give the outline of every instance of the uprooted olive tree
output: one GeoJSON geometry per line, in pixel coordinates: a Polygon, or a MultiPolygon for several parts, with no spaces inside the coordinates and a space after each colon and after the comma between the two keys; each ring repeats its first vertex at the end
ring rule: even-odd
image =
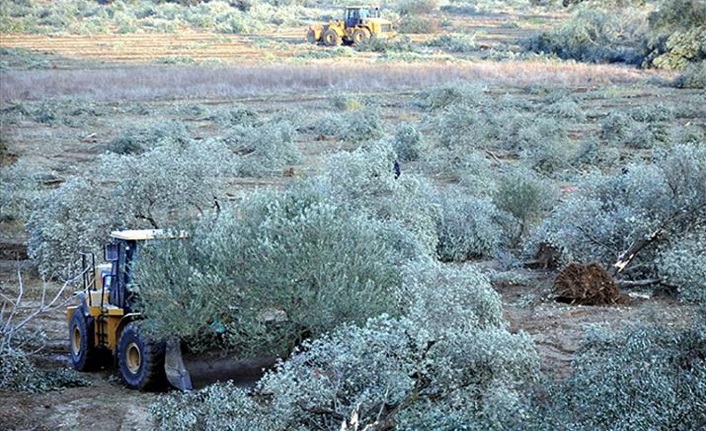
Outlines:
{"type": "Polygon", "coordinates": [[[428,260],[406,264],[402,283],[396,287],[392,298],[399,298],[404,311],[399,316],[381,315],[357,324],[345,324],[315,340],[306,342],[260,381],[254,390],[247,391],[230,384],[216,384],[199,393],[165,395],[151,407],[159,428],[179,430],[251,429],[262,430],[318,429],[327,430],[352,429],[382,430],[387,429],[495,429],[501,421],[517,415],[521,406],[520,386],[536,377],[538,358],[529,336],[509,333],[504,324],[499,296],[484,277],[471,269],[443,267],[428,260]]]}
{"type": "Polygon", "coordinates": [[[213,322],[225,329],[217,341],[243,355],[285,355],[305,338],[319,336],[344,323],[362,324],[369,318],[384,314],[398,316],[402,305],[393,297],[401,282],[401,268],[408,261],[433,254],[435,234],[431,205],[427,200],[422,181],[409,176],[395,180],[388,145],[366,150],[333,156],[327,163],[340,167],[295,183],[282,192],[271,190],[255,192],[211,218],[202,218],[188,240],[159,242],[143,250],[137,271],[143,310],[153,331],[185,338],[193,348],[207,347],[213,322]]]}
{"type": "Polygon", "coordinates": [[[628,285],[658,283],[679,288],[686,299],[702,299],[706,290],[703,277],[699,277],[706,265],[706,254],[701,244],[706,224],[706,148],[701,144],[680,144],[667,149],[655,150],[652,162],[631,164],[618,174],[589,173],[578,182],[576,191],[569,195],[537,229],[532,244],[543,242],[559,249],[565,261],[600,262],[606,268],[611,268],[628,285]]]}

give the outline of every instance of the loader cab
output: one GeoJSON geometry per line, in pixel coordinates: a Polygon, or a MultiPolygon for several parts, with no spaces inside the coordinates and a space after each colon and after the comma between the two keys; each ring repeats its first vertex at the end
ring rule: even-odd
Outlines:
{"type": "Polygon", "coordinates": [[[138,255],[138,240],[113,237],[113,242],[106,244],[105,249],[105,260],[111,264],[111,272],[102,275],[103,285],[106,286],[109,292],[109,303],[123,309],[128,313],[132,311],[131,306],[134,302],[135,296],[130,287],[132,283],[132,266],[138,255]]]}
{"type": "Polygon", "coordinates": [[[346,28],[351,28],[360,25],[364,24],[368,19],[373,18],[379,18],[379,9],[370,7],[348,7],[345,12],[345,24],[346,28]]]}
{"type": "Polygon", "coordinates": [[[115,231],[111,233],[112,241],[105,246],[104,253],[105,260],[111,264],[111,269],[109,273],[102,276],[102,280],[109,292],[109,304],[124,309],[126,313],[130,313],[138,298],[137,290],[133,278],[134,265],[138,258],[140,249],[145,242],[157,239],[184,238],[188,235],[184,232],[174,232],[155,229],[147,230],[127,230],[115,231]]]}

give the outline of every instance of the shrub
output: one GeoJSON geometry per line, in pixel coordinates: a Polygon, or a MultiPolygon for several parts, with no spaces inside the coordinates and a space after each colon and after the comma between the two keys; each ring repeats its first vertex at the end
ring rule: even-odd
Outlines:
{"type": "Polygon", "coordinates": [[[239,156],[233,169],[237,176],[263,177],[272,176],[279,176],[283,167],[289,164],[296,163],[300,160],[301,155],[295,144],[295,131],[293,126],[286,121],[276,122],[272,121],[256,127],[243,126],[234,127],[232,132],[225,138],[225,142],[232,151],[239,156]]]}
{"type": "Polygon", "coordinates": [[[178,219],[185,219],[208,212],[220,196],[230,167],[231,153],[222,145],[214,140],[182,144],[174,142],[157,147],[138,156],[120,155],[108,153],[101,158],[96,174],[88,172],[82,177],[72,178],[40,198],[34,203],[27,225],[29,234],[28,251],[44,276],[52,274],[68,277],[74,276],[76,268],[70,265],[78,259],[77,251],[97,250],[107,238],[110,231],[120,227],[140,228],[145,227],[167,227],[178,219]]]}
{"type": "Polygon", "coordinates": [[[697,227],[692,231],[688,231],[685,235],[666,247],[660,254],[658,261],[659,273],[663,278],[664,282],[669,285],[677,286],[680,297],[685,301],[706,304],[706,252],[703,246],[706,240],[706,229],[703,225],[697,227]]]}
{"type": "Polygon", "coordinates": [[[48,372],[37,368],[26,353],[18,349],[6,348],[0,348],[0,390],[4,391],[37,394],[65,387],[75,387],[88,386],[89,382],[74,370],[65,368],[59,368],[48,372]]]}
{"type": "Polygon", "coordinates": [[[468,197],[459,192],[447,192],[440,198],[440,214],[437,226],[438,238],[437,253],[441,261],[455,261],[460,262],[475,258],[491,257],[498,251],[503,239],[503,231],[499,221],[500,215],[497,209],[490,199],[468,197]]]}
{"type": "MultiPolygon", "coordinates": [[[[706,170],[706,150],[701,146],[678,145],[656,154],[653,164],[633,165],[626,167],[621,174],[601,174],[595,173],[585,176],[577,185],[578,189],[556,208],[554,212],[540,226],[535,238],[548,243],[561,250],[565,258],[582,262],[599,261],[606,266],[613,264],[617,258],[634,243],[658,231],[672,238],[675,242],[685,234],[693,224],[706,217],[706,170]]],[[[654,247],[640,251],[636,259],[641,270],[625,276],[635,277],[640,275],[654,277],[658,269],[654,247]]]]}
{"type": "Polygon", "coordinates": [[[140,127],[136,127],[130,128],[118,136],[114,137],[107,145],[107,150],[113,153],[123,155],[137,155],[143,153],[156,147],[170,142],[183,144],[189,140],[188,131],[182,122],[159,122],[140,127]]]}
{"type": "Polygon", "coordinates": [[[436,9],[438,9],[438,0],[403,0],[397,3],[397,9],[398,13],[402,16],[413,15],[419,15],[428,14],[432,12],[436,9]]]}
{"type": "Polygon", "coordinates": [[[0,170],[0,221],[13,220],[25,220],[28,216],[32,201],[36,198],[40,190],[35,170],[26,160],[22,159],[10,166],[3,166],[0,170]]]}
{"type": "Polygon", "coordinates": [[[457,104],[462,105],[471,105],[484,106],[490,104],[491,100],[484,92],[484,87],[475,84],[457,83],[452,84],[436,86],[426,91],[420,92],[417,97],[414,103],[426,111],[437,111],[457,104]]]}
{"type": "Polygon", "coordinates": [[[400,33],[409,34],[432,34],[439,30],[435,21],[426,16],[412,15],[405,15],[400,21],[394,29],[400,33]]]}
{"type": "Polygon", "coordinates": [[[510,245],[517,245],[518,243],[554,204],[556,200],[557,194],[547,182],[530,172],[517,171],[504,175],[500,178],[498,187],[493,199],[498,209],[512,215],[511,219],[505,218],[505,230],[512,241],[510,245]]]}
{"type": "Polygon", "coordinates": [[[695,63],[689,64],[675,81],[675,85],[680,88],[685,88],[702,89],[706,88],[706,60],[695,63]]]}
{"type": "Polygon", "coordinates": [[[42,288],[40,300],[29,303],[24,296],[25,291],[21,277],[15,286],[10,283],[5,283],[0,291],[2,306],[0,314],[0,391],[6,391],[32,393],[44,392],[61,387],[85,386],[89,383],[73,370],[61,368],[46,372],[37,368],[31,359],[30,350],[38,351],[43,347],[42,342],[43,333],[34,331],[30,334],[27,329],[28,324],[36,320],[40,314],[56,310],[64,305],[61,300],[65,294],[67,282],[55,292],[49,292],[46,283],[42,288]]]}
{"type": "Polygon", "coordinates": [[[475,35],[455,34],[451,34],[447,35],[442,35],[425,42],[425,46],[438,48],[455,53],[466,53],[473,52],[477,50],[475,39],[475,35]]]}
{"type": "Polygon", "coordinates": [[[340,429],[343,423],[347,426],[411,429],[446,429],[476,426],[497,430],[497,418],[518,407],[519,384],[535,376],[538,360],[527,335],[511,335],[503,327],[499,297],[483,277],[469,270],[443,268],[427,263],[409,267],[404,290],[408,305],[408,316],[397,318],[382,316],[371,319],[361,326],[343,325],[329,334],[306,343],[261,380],[251,396],[229,384],[213,386],[197,394],[175,394],[161,399],[151,408],[159,425],[171,429],[212,429],[237,426],[247,419],[249,429],[283,430],[288,429],[340,429]],[[222,412],[216,424],[210,415],[215,411],[222,412]]]}
{"type": "Polygon", "coordinates": [[[252,355],[285,355],[304,338],[323,334],[344,323],[362,323],[369,317],[384,313],[399,314],[399,306],[389,299],[390,294],[399,284],[402,255],[395,244],[408,240],[394,226],[362,215],[352,214],[328,199],[313,187],[302,185],[279,195],[273,192],[254,193],[232,210],[224,211],[214,220],[199,227],[191,241],[161,244],[143,253],[138,271],[144,313],[152,318],[148,322],[157,333],[175,335],[192,340],[192,346],[205,346],[209,322],[216,318],[224,323],[226,330],[222,341],[245,357],[252,355]]]}
{"type": "Polygon", "coordinates": [[[649,37],[647,45],[651,51],[645,62],[651,65],[661,68],[682,70],[692,63],[697,63],[706,59],[706,45],[704,41],[706,37],[706,8],[700,0],[665,0],[648,16],[649,30],[649,37]]]}
{"type": "Polygon", "coordinates": [[[623,62],[631,64],[640,64],[644,56],[641,47],[646,35],[646,30],[642,24],[644,20],[643,15],[632,8],[606,9],[590,5],[580,5],[575,10],[571,17],[562,27],[540,35],[530,40],[525,41],[525,48],[533,52],[541,52],[555,54],[563,59],[572,59],[585,62],[623,62]]]}
{"type": "Polygon", "coordinates": [[[405,171],[403,166],[400,178],[395,178],[394,167],[395,154],[390,144],[386,142],[376,142],[368,148],[360,148],[355,151],[336,153],[325,160],[323,164],[325,171],[320,185],[333,199],[352,211],[361,211],[376,219],[386,220],[399,225],[398,228],[408,232],[414,236],[429,256],[434,255],[437,240],[436,229],[436,211],[432,203],[435,192],[427,181],[405,171]]]}
{"type": "Polygon", "coordinates": [[[407,162],[419,160],[421,156],[425,151],[426,147],[422,133],[417,130],[414,126],[408,125],[403,125],[398,130],[393,141],[393,148],[399,161],[403,162],[407,162]]]}
{"type": "Polygon", "coordinates": [[[706,397],[706,364],[704,360],[706,349],[706,330],[702,322],[688,328],[675,328],[664,326],[649,326],[630,328],[616,333],[597,327],[589,332],[573,364],[574,372],[566,381],[554,384],[538,397],[534,408],[516,428],[528,430],[561,429],[581,429],[625,431],[639,429],[670,429],[684,431],[702,428],[706,421],[706,406],[703,401],[706,397]]]}

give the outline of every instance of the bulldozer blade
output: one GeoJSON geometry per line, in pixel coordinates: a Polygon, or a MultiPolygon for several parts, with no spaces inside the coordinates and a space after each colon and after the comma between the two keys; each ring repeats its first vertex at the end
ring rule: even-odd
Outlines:
{"type": "Polygon", "coordinates": [[[172,386],[184,391],[189,391],[193,389],[190,373],[189,373],[184,364],[181,351],[181,342],[177,339],[170,339],[167,343],[165,355],[165,373],[168,381],[172,386]]]}
{"type": "Polygon", "coordinates": [[[266,370],[274,366],[277,358],[273,357],[263,357],[247,359],[238,359],[224,351],[211,351],[199,353],[182,353],[181,344],[177,338],[167,343],[165,359],[165,372],[169,383],[174,387],[184,391],[199,389],[213,383],[231,380],[239,387],[252,387],[264,374],[266,370]]]}

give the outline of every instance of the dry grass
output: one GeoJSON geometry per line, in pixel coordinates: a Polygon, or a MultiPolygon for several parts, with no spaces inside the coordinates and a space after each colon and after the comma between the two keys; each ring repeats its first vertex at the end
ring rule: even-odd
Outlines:
{"type": "Polygon", "coordinates": [[[57,71],[53,70],[4,71],[0,85],[0,101],[29,101],[60,97],[101,101],[226,98],[275,93],[304,93],[332,89],[339,91],[361,91],[422,89],[430,86],[461,81],[472,82],[490,86],[519,87],[536,86],[590,86],[638,83],[657,73],[618,66],[574,64],[545,61],[459,63],[443,64],[416,64],[392,63],[360,64],[352,61],[348,65],[339,61],[319,63],[315,65],[276,65],[228,67],[140,66],[106,69],[57,71]]]}

